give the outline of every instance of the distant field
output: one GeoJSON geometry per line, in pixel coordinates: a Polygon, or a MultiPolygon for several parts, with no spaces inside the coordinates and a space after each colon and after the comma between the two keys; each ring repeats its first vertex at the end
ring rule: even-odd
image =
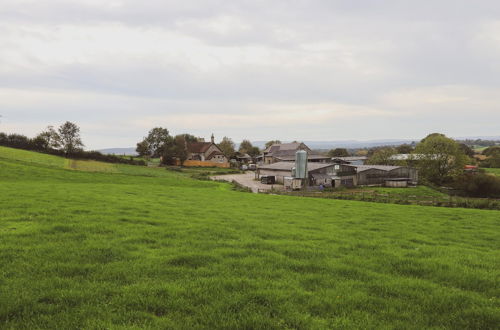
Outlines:
{"type": "Polygon", "coordinates": [[[500,176],[500,168],[482,168],[488,173],[495,174],[495,175],[500,176]]]}
{"type": "Polygon", "coordinates": [[[484,151],[484,150],[488,148],[489,147],[481,146],[475,146],[473,149],[475,152],[480,153],[484,151]]]}
{"type": "Polygon", "coordinates": [[[325,329],[329,328],[390,329],[496,329],[500,323],[500,267],[500,212],[398,205],[233,192],[228,184],[190,179],[192,174],[155,168],[97,163],[76,163],[56,157],[0,147],[0,329],[139,329],[325,329]]]}

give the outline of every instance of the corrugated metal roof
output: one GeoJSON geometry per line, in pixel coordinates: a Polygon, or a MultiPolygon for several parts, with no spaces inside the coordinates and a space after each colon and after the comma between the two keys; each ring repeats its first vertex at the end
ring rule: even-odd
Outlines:
{"type": "MultiPolygon", "coordinates": [[[[287,171],[291,171],[292,168],[296,166],[294,162],[278,162],[276,163],[259,166],[259,169],[280,170],[287,171]]],[[[312,171],[317,170],[323,168],[331,167],[335,166],[335,164],[329,163],[324,163],[308,162],[307,166],[308,170],[308,171],[312,171]]]]}
{"type": "Polygon", "coordinates": [[[334,160],[337,159],[345,161],[354,161],[361,160],[365,160],[369,159],[365,156],[350,156],[348,157],[335,157],[331,158],[334,160]]]}
{"type": "MultiPolygon", "coordinates": [[[[295,159],[295,151],[293,151],[293,156],[275,156],[276,158],[281,160],[284,161],[294,161],[295,159]]],[[[326,159],[326,160],[330,159],[330,157],[321,155],[317,155],[315,154],[313,155],[308,155],[308,159],[310,160],[315,159],[326,159]]]]}
{"type": "Polygon", "coordinates": [[[356,168],[358,173],[364,171],[373,169],[385,171],[389,171],[400,168],[403,166],[399,166],[379,165],[345,165],[348,166],[354,167],[356,168]]]}
{"type": "Polygon", "coordinates": [[[263,151],[270,156],[283,155],[294,155],[297,150],[301,150],[300,149],[302,145],[306,150],[306,151],[310,151],[310,148],[305,145],[305,144],[297,142],[293,142],[291,143],[274,144],[267,148],[267,149],[263,151]]]}

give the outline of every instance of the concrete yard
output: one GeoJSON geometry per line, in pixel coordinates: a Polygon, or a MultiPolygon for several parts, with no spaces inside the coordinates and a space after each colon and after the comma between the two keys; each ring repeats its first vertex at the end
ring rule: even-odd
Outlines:
{"type": "Polygon", "coordinates": [[[283,190],[283,185],[277,184],[272,185],[259,183],[261,181],[256,181],[254,172],[249,171],[243,174],[220,175],[211,177],[212,180],[218,180],[230,182],[236,181],[235,182],[252,190],[252,192],[257,193],[261,190],[283,190]]]}

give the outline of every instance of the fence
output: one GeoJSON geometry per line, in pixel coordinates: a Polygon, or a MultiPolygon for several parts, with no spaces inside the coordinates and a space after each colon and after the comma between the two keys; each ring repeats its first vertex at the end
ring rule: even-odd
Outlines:
{"type": "MultiPolygon", "coordinates": [[[[275,191],[273,193],[284,195],[319,198],[334,199],[351,200],[384,203],[402,204],[409,205],[435,206],[440,207],[457,207],[466,208],[487,209],[500,210],[500,199],[476,198],[468,198],[453,196],[444,197],[428,196],[404,195],[397,195],[385,194],[374,192],[362,192],[358,191],[346,192],[327,192],[297,191],[293,192],[275,191]]],[[[263,193],[267,193],[264,191],[258,191],[263,193]]]]}
{"type": "MultiPolygon", "coordinates": [[[[190,167],[213,167],[226,168],[230,168],[230,163],[226,162],[222,163],[206,161],[191,160],[188,160],[184,161],[183,166],[190,167]]],[[[179,161],[178,160],[176,165],[180,165],[179,161]]]]}

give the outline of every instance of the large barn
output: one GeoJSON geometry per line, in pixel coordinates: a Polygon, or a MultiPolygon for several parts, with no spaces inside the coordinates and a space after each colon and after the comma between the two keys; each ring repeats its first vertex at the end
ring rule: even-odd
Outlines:
{"type": "MultiPolygon", "coordinates": [[[[338,185],[340,185],[342,180],[346,186],[356,185],[356,174],[355,170],[348,166],[344,165],[329,163],[307,162],[308,181],[310,186],[318,186],[321,184],[325,186],[331,186],[333,181],[338,179],[338,185]],[[337,173],[341,173],[345,176],[341,177],[343,178],[337,177],[337,173]]],[[[277,183],[284,184],[284,177],[292,177],[292,169],[296,166],[294,162],[277,162],[279,163],[269,164],[259,166],[256,172],[256,178],[258,179],[262,176],[274,176],[277,183]]]]}
{"type": "Polygon", "coordinates": [[[355,169],[357,174],[357,185],[386,185],[390,186],[399,181],[411,184],[416,184],[418,181],[418,171],[414,168],[402,166],[374,165],[346,165],[355,169]]]}
{"type": "MultiPolygon", "coordinates": [[[[409,184],[416,184],[418,180],[418,173],[416,169],[408,167],[398,166],[372,165],[356,165],[324,163],[307,162],[308,180],[309,186],[320,186],[318,185],[338,187],[345,186],[350,187],[355,186],[382,185],[394,187],[405,187],[409,184]]],[[[277,183],[283,184],[286,177],[293,176],[292,170],[296,165],[292,162],[279,162],[259,166],[256,172],[256,177],[258,180],[262,176],[274,176],[277,183]]]]}
{"type": "Polygon", "coordinates": [[[308,146],[303,143],[295,142],[290,143],[274,144],[267,148],[263,151],[262,160],[263,164],[271,164],[281,162],[295,162],[295,155],[298,150],[303,150],[307,152],[308,156],[308,161],[313,162],[322,162],[324,163],[332,161],[330,157],[317,154],[314,153],[308,146]]]}

